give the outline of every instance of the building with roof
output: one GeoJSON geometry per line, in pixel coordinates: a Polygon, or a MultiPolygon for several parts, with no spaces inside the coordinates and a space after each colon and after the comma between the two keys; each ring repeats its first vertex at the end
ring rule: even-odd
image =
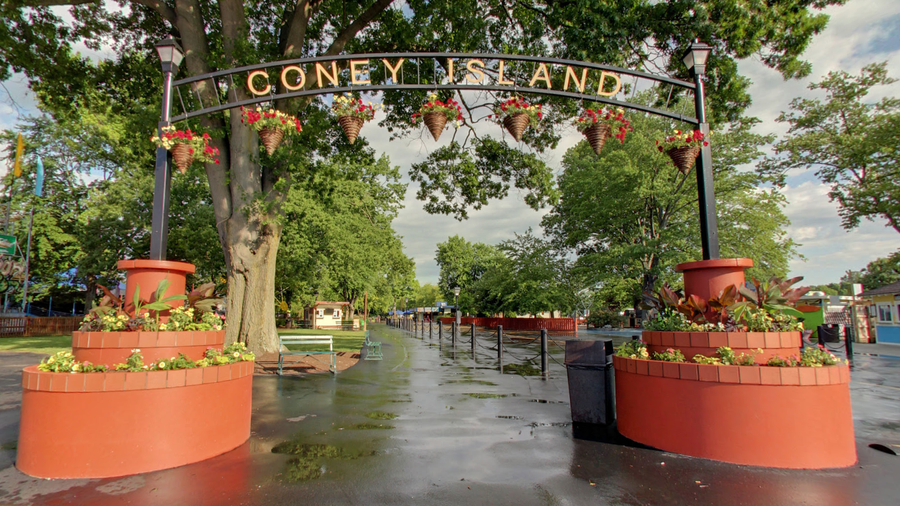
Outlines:
{"type": "Polygon", "coordinates": [[[898,303],[900,303],[900,281],[882,287],[862,292],[859,296],[872,299],[869,311],[870,318],[874,318],[874,323],[877,343],[900,345],[900,314],[898,314],[898,303]]]}
{"type": "MultiPolygon", "coordinates": [[[[318,328],[325,329],[340,329],[351,324],[346,318],[349,314],[350,302],[339,302],[317,301],[304,309],[304,319],[309,323],[309,327],[314,329],[318,328]]],[[[359,329],[359,319],[357,318],[352,321],[352,328],[359,329]]]]}

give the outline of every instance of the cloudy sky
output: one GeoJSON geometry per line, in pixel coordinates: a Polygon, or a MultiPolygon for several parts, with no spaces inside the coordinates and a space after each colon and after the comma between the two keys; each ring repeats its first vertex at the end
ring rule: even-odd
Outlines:
{"type": "MultiPolygon", "coordinates": [[[[753,60],[740,62],[740,71],[754,82],[750,92],[754,102],[748,113],[763,120],[757,129],[762,133],[784,133],[787,127],[774,121],[780,112],[787,109],[791,98],[799,96],[814,96],[807,86],[831,71],[842,70],[856,74],[867,63],[888,60],[890,75],[900,77],[900,0],[851,0],[846,6],[827,9],[832,18],[826,30],[814,39],[804,57],[814,65],[812,75],[806,80],[785,82],[778,73],[753,60]]],[[[789,178],[784,192],[789,202],[785,212],[792,222],[789,235],[803,245],[798,249],[805,259],[796,259],[791,264],[792,275],[804,275],[808,283],[817,284],[835,281],[848,269],[858,270],[874,259],[889,254],[898,248],[897,233],[881,224],[865,222],[857,229],[849,232],[842,230],[835,206],[827,201],[827,188],[817,182],[811,173],[798,173],[789,178]]],[[[494,244],[532,228],[539,230],[540,221],[546,211],[536,212],[525,205],[522,196],[513,191],[506,200],[492,202],[480,211],[472,211],[467,221],[459,222],[450,217],[428,215],[415,198],[416,186],[410,185],[403,210],[395,222],[395,228],[404,239],[405,252],[416,261],[419,282],[437,282],[438,268],[434,261],[436,245],[453,235],[460,235],[468,240],[494,244]]],[[[369,123],[362,132],[376,149],[381,147],[405,173],[412,163],[422,160],[432,150],[449,141],[449,132],[445,132],[439,144],[426,137],[389,141],[388,132],[369,123]]],[[[0,103],[0,128],[14,128],[18,116],[36,113],[23,76],[15,76],[3,84],[17,104],[0,103]]],[[[546,162],[557,169],[564,151],[582,139],[580,134],[574,133],[564,138],[556,150],[545,157],[546,162]]],[[[900,96],[900,83],[887,88],[875,90],[871,97],[875,101],[886,95],[900,96]]],[[[499,127],[480,124],[479,133],[502,136],[499,127]]]]}

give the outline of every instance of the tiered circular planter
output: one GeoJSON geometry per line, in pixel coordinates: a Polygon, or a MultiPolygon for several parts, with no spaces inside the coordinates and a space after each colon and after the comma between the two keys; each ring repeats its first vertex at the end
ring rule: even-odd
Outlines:
{"type": "Polygon", "coordinates": [[[134,349],[140,349],[145,363],[176,357],[181,353],[195,361],[203,358],[205,351],[211,347],[220,349],[224,346],[225,330],[220,331],[140,332],[73,332],[72,344],[73,352],[77,361],[89,361],[95,364],[105,364],[110,365],[124,362],[134,349]]]}
{"type": "MultiPolygon", "coordinates": [[[[755,357],[758,365],[774,355],[799,355],[801,343],[800,332],[666,332],[644,331],[643,338],[652,354],[670,348],[681,350],[689,363],[677,363],[614,357],[615,383],[618,428],[621,434],[633,440],[662,450],[738,464],[797,469],[839,468],[853,465],[857,459],[849,391],[850,371],[845,365],[816,368],[792,367],[702,365],[690,362],[694,355],[715,356],[717,347],[728,346],[737,354],[763,351],[755,357]]],[[[753,266],[752,260],[739,258],[706,260],[677,265],[677,270],[684,273],[685,293],[707,300],[732,284],[738,286],[744,283],[744,268],[753,266]]]]}
{"type": "MultiPolygon", "coordinates": [[[[248,440],[250,432],[253,361],[202,368],[164,371],[87,373],[62,373],[40,372],[35,365],[24,369],[22,379],[23,392],[16,467],[24,473],[41,478],[102,478],[128,475],[176,467],[200,461],[233,450],[248,440]]],[[[122,362],[138,347],[147,363],[183,353],[194,360],[201,358],[207,347],[222,348],[225,331],[195,332],[77,332],[73,334],[73,353],[77,360],[109,365],[122,362]]],[[[176,262],[145,261],[127,261],[140,271],[136,277],[129,270],[128,283],[140,279],[142,297],[146,297],[156,288],[159,279],[167,279],[183,293],[185,273],[193,271],[193,266],[176,262]]]]}
{"type": "Polygon", "coordinates": [[[850,369],[845,365],[816,368],[802,367],[724,366],[677,363],[614,357],[618,428],[621,434],[635,441],[666,451],[739,464],[782,468],[805,469],[839,468],[853,465],[857,460],[849,392],[850,369]]]}
{"type": "Polygon", "coordinates": [[[718,347],[731,347],[737,356],[742,353],[755,354],[756,364],[764,364],[773,356],[777,355],[784,358],[794,355],[799,356],[802,340],[799,332],[678,332],[642,331],[642,338],[651,355],[655,352],[662,352],[669,348],[679,349],[686,359],[690,361],[694,355],[715,356],[718,347]],[[761,348],[763,353],[758,353],[761,348]]]}

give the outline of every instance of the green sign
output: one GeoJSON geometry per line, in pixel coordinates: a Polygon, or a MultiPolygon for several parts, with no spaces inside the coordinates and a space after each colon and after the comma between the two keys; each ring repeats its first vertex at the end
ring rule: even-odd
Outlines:
{"type": "Polygon", "coordinates": [[[0,234],[0,254],[15,255],[16,251],[16,243],[17,239],[15,236],[5,235],[0,234]]]}

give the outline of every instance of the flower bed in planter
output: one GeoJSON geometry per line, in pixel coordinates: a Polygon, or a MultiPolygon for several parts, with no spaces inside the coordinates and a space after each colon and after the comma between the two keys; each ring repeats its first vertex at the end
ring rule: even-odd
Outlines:
{"type": "Polygon", "coordinates": [[[207,459],[238,447],[249,438],[252,389],[253,361],[245,361],[224,365],[190,369],[132,372],[80,373],[58,373],[37,371],[37,366],[29,366],[23,370],[23,394],[16,466],[24,473],[41,478],[102,478],[128,475],[175,467],[207,459]]]}
{"type": "Polygon", "coordinates": [[[148,331],[120,332],[73,332],[72,346],[75,359],[79,361],[89,361],[95,364],[112,364],[122,362],[132,353],[131,349],[140,348],[146,362],[151,362],[176,356],[181,352],[193,360],[200,360],[209,347],[220,348],[224,346],[225,330],[210,331],[180,331],[176,332],[162,331],[158,332],[148,331]]]}
{"type": "Polygon", "coordinates": [[[733,463],[783,468],[814,469],[848,467],[857,461],[849,392],[850,369],[845,365],[817,367],[780,367],[708,365],[635,359],[617,356],[614,360],[618,427],[621,434],[633,440],[662,450],[733,463]]]}
{"type": "Polygon", "coordinates": [[[714,355],[719,347],[731,347],[737,354],[744,353],[756,353],[756,362],[763,365],[772,357],[776,355],[785,357],[797,354],[802,345],[800,332],[686,332],[642,331],[642,339],[647,345],[649,353],[662,352],[669,348],[678,348],[689,361],[696,354],[707,356],[714,355]]]}

